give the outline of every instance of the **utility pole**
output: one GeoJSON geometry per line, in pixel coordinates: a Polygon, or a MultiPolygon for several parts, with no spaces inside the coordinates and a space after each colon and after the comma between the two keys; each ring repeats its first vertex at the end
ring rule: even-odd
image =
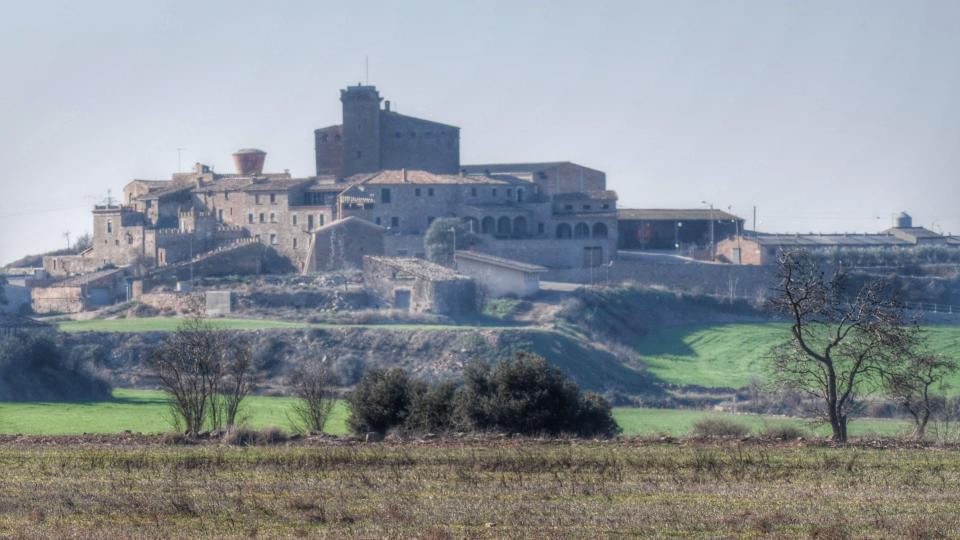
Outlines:
{"type": "Polygon", "coordinates": [[[754,240],[756,241],[758,236],[757,221],[757,207],[755,204],[753,207],[753,220],[754,240]]]}
{"type": "Polygon", "coordinates": [[[456,264],[456,228],[452,225],[449,230],[452,234],[452,241],[453,239],[452,245],[451,262],[455,268],[456,264]]]}
{"type": "Polygon", "coordinates": [[[69,250],[71,245],[70,240],[70,235],[69,231],[67,231],[63,233],[63,235],[66,239],[67,249],[69,250]]]}

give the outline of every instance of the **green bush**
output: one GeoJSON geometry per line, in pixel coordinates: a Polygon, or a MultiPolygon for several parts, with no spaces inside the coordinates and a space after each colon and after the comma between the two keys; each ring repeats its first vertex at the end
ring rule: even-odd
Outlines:
{"type": "Polygon", "coordinates": [[[351,414],[348,420],[348,427],[355,433],[375,432],[382,433],[391,428],[403,425],[408,413],[410,379],[400,367],[389,370],[370,369],[365,372],[348,398],[351,410],[351,414]]]}
{"type": "Polygon", "coordinates": [[[0,340],[0,401],[92,401],[110,399],[111,389],[108,383],[92,375],[83,359],[70,360],[52,338],[46,334],[34,335],[19,334],[0,340]]]}
{"type": "Polygon", "coordinates": [[[797,426],[789,424],[768,425],[761,429],[759,435],[764,438],[778,440],[794,440],[802,438],[807,435],[806,431],[797,426]]]}
{"type": "Polygon", "coordinates": [[[482,363],[471,364],[464,372],[465,383],[457,397],[457,412],[462,422],[471,429],[526,434],[571,434],[579,436],[613,436],[621,431],[612,417],[610,404],[600,396],[590,393],[584,394],[574,382],[540,356],[529,353],[519,353],[510,361],[500,363],[494,368],[482,363]]]}
{"type": "Polygon", "coordinates": [[[749,427],[734,421],[722,418],[704,418],[694,424],[691,431],[692,435],[698,437],[734,437],[741,438],[749,435],[749,427]]]}
{"type": "Polygon", "coordinates": [[[407,413],[403,428],[407,431],[417,433],[433,433],[450,431],[454,426],[454,414],[456,393],[458,389],[456,384],[448,382],[434,385],[429,385],[422,381],[412,381],[408,387],[409,397],[407,413]]]}

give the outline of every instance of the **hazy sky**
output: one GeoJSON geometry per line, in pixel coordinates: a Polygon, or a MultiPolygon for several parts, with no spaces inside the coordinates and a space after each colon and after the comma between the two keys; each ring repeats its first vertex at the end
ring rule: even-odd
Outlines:
{"type": "Polygon", "coordinates": [[[757,204],[760,229],[778,231],[876,231],[888,226],[891,213],[906,209],[920,225],[960,234],[960,1],[636,1],[610,2],[508,1],[219,2],[35,1],[6,5],[0,25],[0,262],[64,245],[62,233],[91,230],[90,206],[134,178],[167,178],[177,167],[178,146],[185,169],[198,160],[229,172],[231,151],[251,145],[268,151],[267,170],[314,174],[312,129],[340,122],[339,89],[364,79],[364,56],[370,57],[370,80],[399,111],[461,126],[462,163],[571,160],[606,171],[623,207],[697,207],[705,199],[748,218],[757,204]]]}

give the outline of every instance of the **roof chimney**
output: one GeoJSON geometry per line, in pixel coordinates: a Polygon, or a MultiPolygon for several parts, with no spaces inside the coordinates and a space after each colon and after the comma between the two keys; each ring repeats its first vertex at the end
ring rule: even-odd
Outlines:
{"type": "Polygon", "coordinates": [[[402,180],[404,183],[408,182],[407,170],[406,168],[402,168],[402,180]]]}
{"type": "Polygon", "coordinates": [[[384,110],[389,112],[391,109],[391,104],[390,100],[385,100],[384,105],[384,110]]]}

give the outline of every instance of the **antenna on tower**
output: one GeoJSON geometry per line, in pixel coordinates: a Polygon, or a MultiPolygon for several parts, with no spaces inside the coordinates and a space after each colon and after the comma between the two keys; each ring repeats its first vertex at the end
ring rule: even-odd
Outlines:
{"type": "Polygon", "coordinates": [[[107,195],[107,207],[110,208],[108,207],[112,206],[112,191],[109,189],[108,188],[107,195]]]}
{"type": "Polygon", "coordinates": [[[369,86],[369,57],[367,54],[365,57],[365,84],[369,86]]]}

